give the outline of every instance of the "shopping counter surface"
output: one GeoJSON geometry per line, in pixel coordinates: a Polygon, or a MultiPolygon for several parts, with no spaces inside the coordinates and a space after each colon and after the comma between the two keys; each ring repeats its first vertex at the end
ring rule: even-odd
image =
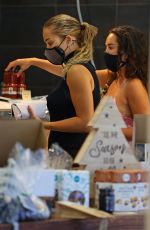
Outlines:
{"type": "MultiPolygon", "coordinates": [[[[145,216],[142,212],[142,214],[127,214],[115,215],[114,214],[112,218],[97,218],[77,219],[62,219],[54,218],[54,217],[50,219],[39,221],[32,221],[24,222],[20,223],[20,230],[52,230],[82,230],[145,230],[145,216]]],[[[8,224],[1,224],[0,226],[0,230],[12,230],[12,226],[8,224]]]]}

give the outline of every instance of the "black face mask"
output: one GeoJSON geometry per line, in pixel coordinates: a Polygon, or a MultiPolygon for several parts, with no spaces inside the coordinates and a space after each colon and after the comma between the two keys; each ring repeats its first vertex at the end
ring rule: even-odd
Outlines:
{"type": "Polygon", "coordinates": [[[119,64],[118,59],[118,55],[113,55],[105,52],[104,55],[105,63],[108,69],[112,71],[112,72],[116,72],[118,71],[120,67],[124,66],[126,63],[127,62],[121,61],[119,64]]]}
{"type": "Polygon", "coordinates": [[[45,48],[45,50],[44,54],[48,60],[49,61],[53,64],[58,65],[64,64],[63,63],[65,59],[65,53],[63,49],[59,47],[62,43],[64,40],[63,40],[58,47],[49,48],[45,48]]]}

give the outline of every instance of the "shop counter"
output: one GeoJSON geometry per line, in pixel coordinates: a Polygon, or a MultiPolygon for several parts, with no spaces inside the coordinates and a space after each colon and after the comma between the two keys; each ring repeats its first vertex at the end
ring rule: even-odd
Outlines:
{"type": "MultiPolygon", "coordinates": [[[[142,214],[126,214],[116,215],[115,214],[113,218],[107,218],[105,219],[101,218],[97,218],[77,219],[59,219],[53,218],[45,220],[39,221],[32,221],[24,222],[20,223],[20,230],[72,230],[122,230],[145,230],[145,216],[142,212],[142,214]]],[[[12,226],[8,224],[1,224],[0,226],[0,230],[12,230],[12,226]]]]}

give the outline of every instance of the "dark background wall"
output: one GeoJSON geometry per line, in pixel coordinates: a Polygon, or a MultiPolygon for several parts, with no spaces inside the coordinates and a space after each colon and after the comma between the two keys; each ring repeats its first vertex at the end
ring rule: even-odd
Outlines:
{"type": "MultiPolygon", "coordinates": [[[[66,13],[78,18],[76,0],[0,0],[0,84],[2,81],[3,73],[4,69],[10,61],[17,58],[34,57],[44,58],[43,51],[44,46],[42,38],[42,26],[45,21],[52,16],[59,13],[66,13]]],[[[98,27],[99,31],[98,35],[94,43],[95,50],[94,55],[94,61],[97,68],[105,68],[104,64],[103,55],[105,38],[108,30],[112,27],[116,25],[129,24],[137,27],[145,33],[148,41],[148,33],[150,26],[149,24],[150,20],[150,0],[80,0],[82,17],[84,21],[86,21],[98,27]]],[[[59,81],[59,77],[55,77],[48,73],[35,67],[32,67],[26,71],[26,81],[28,88],[32,90],[32,96],[43,95],[47,94],[59,81]]]]}

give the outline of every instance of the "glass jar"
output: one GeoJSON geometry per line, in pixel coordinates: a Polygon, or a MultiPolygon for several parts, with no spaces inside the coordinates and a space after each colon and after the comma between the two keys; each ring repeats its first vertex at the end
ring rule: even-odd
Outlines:
{"type": "Polygon", "coordinates": [[[25,73],[23,72],[22,74],[17,77],[17,92],[18,98],[21,98],[22,100],[22,91],[25,90],[26,90],[25,77],[25,73]]]}
{"type": "Polygon", "coordinates": [[[26,89],[25,80],[25,74],[23,73],[18,76],[17,77],[17,72],[15,72],[12,70],[8,71],[4,71],[3,77],[2,94],[3,97],[7,97],[13,99],[17,99],[22,97],[22,90],[26,89]]]}
{"type": "Polygon", "coordinates": [[[14,71],[9,70],[11,71],[5,71],[3,77],[3,83],[2,92],[2,96],[14,99],[17,99],[17,77],[15,73],[12,72],[14,71]]]}
{"type": "Polygon", "coordinates": [[[111,188],[102,188],[101,190],[100,188],[99,199],[99,206],[100,210],[101,210],[105,211],[109,213],[113,213],[114,211],[114,205],[115,201],[114,190],[111,188]]]}

